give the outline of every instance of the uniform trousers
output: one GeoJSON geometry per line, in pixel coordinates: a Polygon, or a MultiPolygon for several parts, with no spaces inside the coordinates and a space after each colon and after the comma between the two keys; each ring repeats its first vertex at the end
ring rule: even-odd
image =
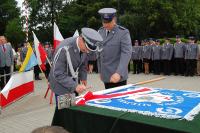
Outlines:
{"type": "Polygon", "coordinates": [[[47,79],[48,79],[48,78],[50,71],[50,64],[48,63],[46,63],[45,68],[46,66],[45,75],[47,79]]]}
{"type": "Polygon", "coordinates": [[[184,58],[176,58],[174,59],[175,69],[175,75],[182,74],[180,75],[184,75],[184,69],[185,71],[184,67],[185,69],[185,63],[184,58]]]}
{"type": "Polygon", "coordinates": [[[133,73],[136,74],[141,72],[140,65],[140,60],[133,60],[133,73]]]}
{"type": "Polygon", "coordinates": [[[161,71],[160,72],[161,65],[160,64],[160,60],[153,60],[153,72],[154,74],[158,74],[159,75],[161,71]]]}
{"type": "Polygon", "coordinates": [[[169,60],[163,60],[163,69],[164,75],[170,75],[171,73],[171,61],[169,60]]]}
{"type": "Polygon", "coordinates": [[[197,73],[200,77],[200,59],[198,59],[197,64],[197,73]]]}
{"type": "Polygon", "coordinates": [[[188,76],[194,76],[195,75],[195,71],[196,69],[197,63],[196,59],[186,59],[186,71],[185,75],[188,76]]]}
{"type": "Polygon", "coordinates": [[[122,81],[117,83],[104,83],[106,89],[112,88],[125,85],[127,84],[127,80],[122,81]]]}

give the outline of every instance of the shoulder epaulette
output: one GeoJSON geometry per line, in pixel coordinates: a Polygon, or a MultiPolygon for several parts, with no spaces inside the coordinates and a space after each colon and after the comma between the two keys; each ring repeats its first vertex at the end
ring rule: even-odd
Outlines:
{"type": "Polygon", "coordinates": [[[105,27],[100,27],[98,31],[103,29],[105,27]]]}
{"type": "Polygon", "coordinates": [[[125,30],[126,28],[122,26],[119,26],[120,29],[125,30]]]}

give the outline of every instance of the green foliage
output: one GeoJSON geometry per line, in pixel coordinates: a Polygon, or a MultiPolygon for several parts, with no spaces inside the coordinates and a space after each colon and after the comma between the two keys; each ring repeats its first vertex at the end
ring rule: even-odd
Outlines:
{"type": "Polygon", "coordinates": [[[14,20],[10,20],[7,25],[6,28],[5,34],[8,39],[8,41],[10,41],[13,47],[17,48],[22,41],[23,43],[23,41],[25,37],[25,35],[23,31],[22,30],[22,25],[20,21],[20,19],[12,19],[14,20]]]}
{"type": "Polygon", "coordinates": [[[6,27],[9,21],[13,20],[11,19],[19,18],[19,10],[16,6],[17,4],[15,0],[0,0],[0,34],[4,34],[4,33],[6,29],[6,27]]]}
{"type": "MultiPolygon", "coordinates": [[[[52,41],[53,37],[53,22],[56,22],[64,38],[69,37],[73,35],[76,29],[80,30],[83,27],[89,27],[93,28],[97,30],[102,26],[101,21],[100,15],[98,14],[98,10],[105,7],[111,7],[117,9],[118,24],[119,24],[129,29],[132,39],[143,39],[151,37],[155,38],[159,38],[168,37],[173,38],[177,34],[186,36],[193,35],[199,38],[200,36],[200,0],[94,0],[75,0],[71,1],[67,0],[27,0],[30,14],[29,19],[29,40],[32,40],[32,35],[31,31],[35,31],[38,37],[41,42],[52,41]]],[[[11,29],[15,29],[13,19],[19,19],[19,10],[16,6],[16,0],[0,0],[0,33],[3,34],[7,31],[6,35],[11,34],[11,29]]],[[[21,20],[25,23],[23,16],[21,20]]],[[[20,27],[15,27],[19,31],[20,27]]],[[[19,34],[24,35],[20,31],[19,34]]],[[[15,42],[19,42],[20,39],[15,42]]]]}

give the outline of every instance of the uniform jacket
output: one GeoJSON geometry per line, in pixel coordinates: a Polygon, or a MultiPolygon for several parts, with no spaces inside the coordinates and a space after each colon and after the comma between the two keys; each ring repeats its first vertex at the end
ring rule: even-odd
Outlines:
{"type": "Polygon", "coordinates": [[[20,55],[21,61],[23,62],[26,56],[28,49],[27,47],[23,47],[21,50],[20,55]]]}
{"type": "Polygon", "coordinates": [[[14,64],[14,59],[12,47],[10,44],[4,44],[5,50],[5,51],[4,53],[3,47],[4,46],[0,45],[0,67],[10,66],[14,64]]]}
{"type": "Polygon", "coordinates": [[[160,60],[161,58],[161,48],[163,48],[159,45],[154,45],[152,48],[152,60],[160,60]]]}
{"type": "Polygon", "coordinates": [[[174,47],[174,58],[184,58],[185,50],[185,44],[181,43],[180,44],[176,43],[174,47]]]}
{"type": "Polygon", "coordinates": [[[142,58],[145,59],[151,59],[152,51],[152,45],[146,45],[142,47],[142,58]]]}
{"type": "Polygon", "coordinates": [[[106,34],[106,29],[102,27],[102,28],[99,29],[99,32],[103,39],[102,45],[103,43],[103,49],[100,53],[99,59],[98,61],[98,65],[101,76],[104,83],[108,83],[110,82],[110,78],[114,73],[118,73],[121,77],[121,78],[120,82],[128,79],[128,64],[131,58],[132,52],[132,45],[129,30],[122,27],[118,25],[116,25],[110,32],[107,37],[106,34]]]}
{"type": "Polygon", "coordinates": [[[95,52],[90,52],[88,55],[88,60],[90,61],[94,61],[98,58],[95,56],[97,56],[95,52]]]}
{"type": "MultiPolygon", "coordinates": [[[[45,50],[47,54],[47,56],[50,62],[52,61],[53,55],[51,48],[49,48],[45,49],[45,50]]],[[[47,60],[47,58],[45,62],[45,63],[49,63],[47,60]]]]}
{"type": "Polygon", "coordinates": [[[187,44],[186,46],[185,59],[196,59],[197,61],[199,53],[199,48],[197,44],[187,44]]]}
{"type": "Polygon", "coordinates": [[[165,44],[167,43],[163,44],[161,52],[161,59],[164,60],[171,60],[173,55],[173,49],[174,49],[172,44],[165,44]]]}
{"type": "Polygon", "coordinates": [[[140,46],[133,46],[132,49],[132,58],[130,59],[135,60],[141,60],[142,58],[142,47],[140,46]]]}
{"type": "MultiPolygon", "coordinates": [[[[72,76],[68,65],[66,54],[66,50],[62,49],[58,58],[57,62],[56,63],[54,58],[53,62],[52,67],[50,71],[49,80],[50,86],[53,91],[58,95],[60,95],[68,93],[73,93],[78,83],[76,81],[72,76]]],[[[80,58],[80,53],[77,46],[76,42],[76,38],[71,37],[64,40],[61,43],[55,51],[54,53],[54,57],[55,59],[55,54],[57,53],[59,49],[63,48],[64,46],[68,46],[71,59],[74,70],[75,72],[79,66],[79,79],[82,80],[86,80],[87,77],[86,62],[85,60],[87,56],[84,52],[80,58]]]]}

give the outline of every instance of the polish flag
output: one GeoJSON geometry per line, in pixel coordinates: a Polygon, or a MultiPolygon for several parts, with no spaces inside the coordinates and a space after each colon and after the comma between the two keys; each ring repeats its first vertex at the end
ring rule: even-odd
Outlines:
{"type": "Polygon", "coordinates": [[[60,44],[60,42],[64,40],[64,39],[59,30],[58,27],[54,21],[54,46],[53,47],[55,51],[56,47],[60,44]]]}
{"type": "Polygon", "coordinates": [[[44,49],[36,36],[34,32],[33,31],[34,43],[35,51],[38,63],[38,65],[41,65],[39,66],[43,69],[41,70],[46,70],[45,63],[47,56],[45,49],[44,49]]]}
{"type": "Polygon", "coordinates": [[[4,107],[12,103],[26,95],[34,91],[34,85],[33,74],[33,70],[31,71],[24,72],[13,74],[8,82],[4,88],[0,93],[0,107],[4,107]]]}

